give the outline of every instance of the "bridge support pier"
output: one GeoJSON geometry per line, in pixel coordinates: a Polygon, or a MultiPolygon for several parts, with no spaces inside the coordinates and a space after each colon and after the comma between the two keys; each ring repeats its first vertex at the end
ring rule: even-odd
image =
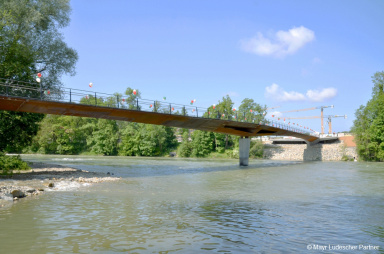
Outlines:
{"type": "Polygon", "coordinates": [[[250,138],[248,137],[240,137],[239,140],[239,162],[240,166],[248,166],[249,162],[250,143],[250,138]]]}

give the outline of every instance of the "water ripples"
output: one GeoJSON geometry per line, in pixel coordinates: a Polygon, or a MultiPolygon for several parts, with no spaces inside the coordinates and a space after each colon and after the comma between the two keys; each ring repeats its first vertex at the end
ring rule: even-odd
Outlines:
{"type": "Polygon", "coordinates": [[[262,161],[246,169],[233,165],[234,161],[208,161],[156,160],[144,161],[140,158],[135,165],[135,160],[109,160],[111,167],[106,166],[108,159],[102,158],[102,163],[92,160],[92,165],[78,159],[79,167],[95,167],[100,171],[112,171],[124,177],[121,181],[84,186],[74,186],[77,190],[69,188],[64,191],[50,192],[31,202],[25,202],[0,211],[0,245],[17,253],[27,249],[29,253],[181,253],[288,253],[307,252],[306,245],[311,244],[355,244],[364,243],[383,246],[384,220],[382,213],[384,206],[384,191],[380,184],[384,179],[384,175],[374,166],[367,169],[356,164],[322,163],[299,163],[262,161]],[[23,242],[15,241],[22,236],[23,242]]]}

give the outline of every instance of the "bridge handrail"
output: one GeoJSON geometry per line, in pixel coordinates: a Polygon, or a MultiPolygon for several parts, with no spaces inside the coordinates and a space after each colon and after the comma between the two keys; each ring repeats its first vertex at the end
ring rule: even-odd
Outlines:
{"type": "Polygon", "coordinates": [[[110,94],[79,89],[62,87],[49,89],[40,83],[35,83],[20,81],[9,79],[0,78],[0,94],[4,94],[7,96],[12,96],[26,98],[32,98],[50,101],[61,101],[73,103],[78,103],[98,106],[118,108],[134,110],[147,111],[168,114],[180,114],[186,116],[197,117],[201,117],[213,119],[225,119],[231,121],[244,122],[267,125],[273,127],[313,136],[318,136],[313,133],[299,129],[290,125],[272,120],[259,120],[258,115],[253,114],[251,119],[247,120],[244,113],[242,117],[237,110],[234,116],[229,116],[224,113],[217,110],[209,111],[211,109],[195,106],[191,106],[175,103],[164,102],[157,100],[142,99],[137,97],[133,100],[128,101],[129,95],[124,95],[120,97],[116,94],[110,94]]]}

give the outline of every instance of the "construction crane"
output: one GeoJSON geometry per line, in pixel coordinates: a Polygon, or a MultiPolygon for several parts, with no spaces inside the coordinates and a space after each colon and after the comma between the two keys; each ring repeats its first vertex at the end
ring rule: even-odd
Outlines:
{"type": "MultiPolygon", "coordinates": [[[[312,117],[315,118],[321,118],[321,134],[324,134],[324,129],[323,116],[324,118],[323,113],[323,109],[326,108],[334,108],[334,105],[329,105],[331,106],[323,106],[308,108],[295,110],[285,111],[280,113],[283,113],[296,112],[312,110],[319,109],[321,109],[321,116],[319,117],[312,117]]],[[[301,118],[297,118],[295,119],[299,119],[301,118]]],[[[295,118],[290,118],[293,119],[295,118]]],[[[309,118],[304,118],[307,119],[309,118]]]]}
{"type": "MultiPolygon", "coordinates": [[[[332,132],[332,118],[340,117],[344,117],[345,120],[347,117],[347,115],[328,115],[326,116],[315,116],[297,117],[285,117],[285,119],[315,119],[319,118],[323,119],[324,118],[328,118],[329,132],[330,135],[332,132]]],[[[322,120],[322,130],[324,129],[323,122],[322,120]]],[[[324,134],[323,132],[322,134],[324,134]]]]}
{"type": "Polygon", "coordinates": [[[332,134],[332,120],[330,119],[334,118],[339,117],[344,117],[344,119],[347,119],[347,115],[331,115],[329,116],[328,117],[329,133],[330,134],[332,134]]]}

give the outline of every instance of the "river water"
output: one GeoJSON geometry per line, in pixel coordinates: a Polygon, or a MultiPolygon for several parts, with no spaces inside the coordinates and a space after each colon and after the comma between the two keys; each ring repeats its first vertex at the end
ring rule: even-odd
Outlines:
{"type": "Polygon", "coordinates": [[[101,172],[110,172],[123,178],[115,182],[108,182],[48,192],[33,198],[21,200],[12,206],[0,210],[0,253],[291,253],[337,253],[342,248],[372,248],[361,252],[368,253],[384,253],[384,163],[336,162],[302,162],[251,160],[249,167],[240,167],[237,160],[226,160],[74,156],[47,156],[23,155],[23,159],[64,165],[86,170],[101,172]]]}

